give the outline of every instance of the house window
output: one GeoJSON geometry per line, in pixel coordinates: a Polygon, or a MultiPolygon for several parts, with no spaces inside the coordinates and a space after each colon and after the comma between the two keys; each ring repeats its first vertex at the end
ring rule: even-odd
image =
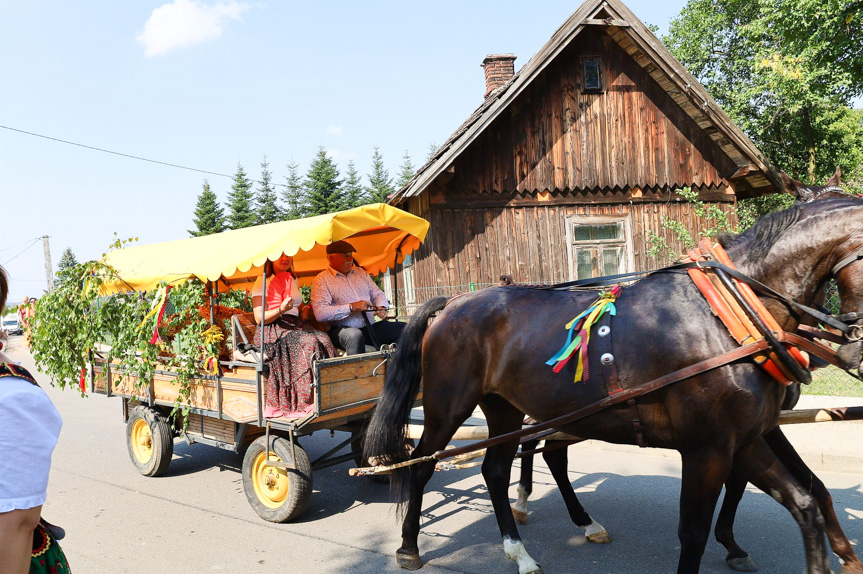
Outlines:
{"type": "Polygon", "coordinates": [[[627,231],[624,218],[610,219],[573,218],[568,220],[568,233],[571,247],[570,269],[576,280],[625,273],[630,266],[627,244],[627,231]]]}
{"type": "Polygon", "coordinates": [[[590,57],[582,59],[583,69],[583,91],[588,92],[599,92],[603,90],[600,63],[600,57],[590,57]]]}

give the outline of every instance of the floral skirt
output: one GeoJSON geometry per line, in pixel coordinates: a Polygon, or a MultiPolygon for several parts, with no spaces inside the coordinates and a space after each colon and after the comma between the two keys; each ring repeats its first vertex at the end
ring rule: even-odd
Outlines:
{"type": "MultiPolygon", "coordinates": [[[[336,351],[328,335],[315,329],[295,316],[287,315],[263,327],[263,350],[266,355],[270,373],[267,381],[265,417],[270,418],[299,416],[310,412],[313,403],[312,390],[313,375],[312,368],[312,360],[335,356],[336,351]]],[[[261,327],[257,328],[254,338],[255,345],[261,345],[261,327]]]]}

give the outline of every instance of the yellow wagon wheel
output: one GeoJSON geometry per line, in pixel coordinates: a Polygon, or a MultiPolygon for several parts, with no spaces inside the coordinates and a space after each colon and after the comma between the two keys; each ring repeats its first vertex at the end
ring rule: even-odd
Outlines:
{"type": "Polygon", "coordinates": [[[251,506],[260,517],[270,522],[286,522],[301,515],[308,505],[312,494],[313,488],[311,464],[305,450],[295,443],[293,451],[296,455],[296,461],[292,456],[292,451],[289,441],[283,437],[271,435],[268,458],[266,436],[259,437],[248,448],[244,457],[242,470],[244,491],[251,506]],[[278,463],[278,466],[269,465],[268,462],[278,463]]]}
{"type": "Polygon", "coordinates": [[[130,412],[126,428],[127,447],[131,461],[142,475],[153,477],[164,474],[167,470],[173,455],[173,433],[167,419],[158,410],[142,405],[138,405],[130,412]]]}

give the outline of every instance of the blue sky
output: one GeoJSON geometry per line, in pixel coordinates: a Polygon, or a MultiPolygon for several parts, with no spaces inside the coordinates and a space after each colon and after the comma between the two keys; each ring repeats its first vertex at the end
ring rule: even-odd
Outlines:
{"type": "MultiPolygon", "coordinates": [[[[406,150],[417,167],[424,163],[431,143],[442,144],[481,102],[485,83],[480,64],[487,53],[515,53],[517,69],[524,65],[579,5],[579,1],[531,0],[290,2],[192,1],[50,0],[0,3],[0,125],[111,151],[228,175],[235,173],[238,163],[256,180],[265,154],[276,183],[284,183],[287,162],[296,161],[304,174],[319,145],[325,146],[342,171],[351,158],[366,181],[374,146],[379,146],[391,176],[396,174],[406,150]]],[[[0,260],[11,276],[10,301],[42,294],[46,283],[41,235],[49,235],[54,268],[68,246],[80,260],[99,258],[117,234],[150,243],[187,237],[197,196],[206,177],[223,203],[232,180],[110,154],[0,128],[0,260]]],[[[685,1],[628,0],[627,5],[638,16],[664,32],[685,1]]]]}

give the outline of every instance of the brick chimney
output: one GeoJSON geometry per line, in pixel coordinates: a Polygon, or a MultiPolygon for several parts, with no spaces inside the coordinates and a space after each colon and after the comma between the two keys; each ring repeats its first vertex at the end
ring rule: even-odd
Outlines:
{"type": "Polygon", "coordinates": [[[485,98],[494,90],[508,82],[514,76],[514,62],[517,57],[513,54],[491,54],[486,56],[482,63],[485,73],[486,91],[485,98]]]}

